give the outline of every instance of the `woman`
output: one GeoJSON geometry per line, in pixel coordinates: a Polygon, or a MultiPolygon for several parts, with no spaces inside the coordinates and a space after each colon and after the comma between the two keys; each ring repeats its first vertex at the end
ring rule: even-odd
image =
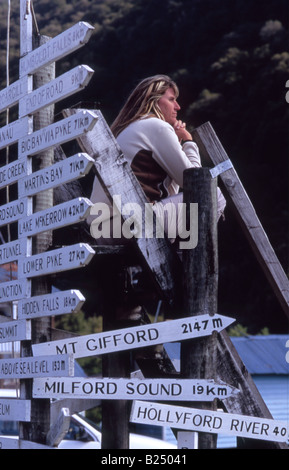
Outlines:
{"type": "MultiPolygon", "coordinates": [[[[167,75],[155,75],[141,81],[132,92],[111,127],[112,132],[139,182],[149,202],[151,202],[159,220],[164,221],[164,229],[170,238],[178,237],[182,238],[182,231],[186,234],[182,216],[183,212],[179,210],[184,196],[178,191],[183,185],[183,173],[185,169],[202,166],[198,148],[186,126],[177,116],[180,107],[177,101],[179,94],[178,86],[167,75]]],[[[224,212],[225,200],[218,188],[218,217],[224,212]]],[[[99,202],[99,185],[96,179],[91,198],[92,202],[99,202]]]]}
{"type": "MultiPolygon", "coordinates": [[[[177,116],[180,107],[177,101],[179,94],[178,86],[167,75],[158,75],[142,80],[131,94],[111,127],[114,134],[126,158],[129,162],[133,171],[140,183],[149,201],[153,203],[153,207],[158,216],[164,218],[165,230],[168,234],[173,233],[176,227],[176,235],[180,235],[183,228],[182,212],[177,211],[178,206],[183,200],[178,188],[183,187],[183,173],[185,169],[201,166],[199,151],[197,145],[193,141],[192,136],[186,128],[186,124],[179,120],[177,116]],[[167,203],[173,203],[176,210],[167,210],[171,206],[167,203]],[[167,207],[164,214],[164,206],[167,207]]],[[[226,202],[218,188],[218,218],[223,213],[226,202]]]]}

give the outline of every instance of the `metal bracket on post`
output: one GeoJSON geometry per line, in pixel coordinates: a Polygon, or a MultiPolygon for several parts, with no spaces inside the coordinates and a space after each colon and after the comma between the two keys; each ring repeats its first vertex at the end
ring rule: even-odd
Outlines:
{"type": "Polygon", "coordinates": [[[228,159],[224,161],[215,166],[214,168],[210,169],[210,173],[212,177],[213,178],[214,178],[228,170],[234,167],[230,159],[228,159]]]}

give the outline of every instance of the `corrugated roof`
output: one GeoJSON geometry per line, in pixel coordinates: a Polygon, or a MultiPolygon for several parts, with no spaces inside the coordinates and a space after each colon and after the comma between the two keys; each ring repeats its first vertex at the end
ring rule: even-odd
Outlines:
{"type": "Polygon", "coordinates": [[[286,343],[289,339],[289,335],[258,335],[260,336],[237,337],[231,337],[231,340],[250,374],[256,374],[260,375],[265,374],[289,374],[289,363],[286,362],[286,353],[289,351],[288,346],[286,349],[286,343]]]}

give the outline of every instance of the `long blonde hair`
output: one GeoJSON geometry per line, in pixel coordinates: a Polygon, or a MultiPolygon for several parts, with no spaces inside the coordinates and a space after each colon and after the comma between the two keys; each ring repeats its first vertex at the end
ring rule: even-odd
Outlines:
{"type": "Polygon", "coordinates": [[[112,133],[116,136],[130,124],[139,119],[150,114],[154,115],[160,119],[164,120],[164,117],[158,105],[158,102],[168,88],[173,88],[177,99],[179,92],[177,85],[166,75],[154,75],[156,76],[149,77],[141,81],[129,96],[123,107],[111,126],[112,133]]]}

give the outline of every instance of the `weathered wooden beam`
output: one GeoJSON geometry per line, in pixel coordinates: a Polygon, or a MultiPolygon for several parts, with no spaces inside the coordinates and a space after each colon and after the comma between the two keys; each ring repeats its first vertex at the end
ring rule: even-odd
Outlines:
{"type": "Polygon", "coordinates": [[[287,317],[289,317],[289,281],[272,247],[250,200],[228,156],[210,123],[208,122],[194,130],[193,136],[200,150],[202,157],[214,163],[214,165],[224,164],[229,164],[227,170],[220,173],[220,177],[224,184],[232,200],[235,214],[248,240],[250,245],[268,280],[287,317]]]}
{"type": "MultiPolygon", "coordinates": [[[[217,226],[217,204],[216,200],[217,192],[216,180],[213,180],[207,168],[189,169],[184,172],[184,201],[187,205],[187,211],[191,202],[198,203],[198,244],[193,250],[184,250],[183,259],[185,276],[184,289],[185,315],[192,316],[203,314],[214,315],[217,311],[218,269],[217,226]]],[[[214,333],[208,337],[200,338],[196,341],[190,340],[181,343],[181,378],[214,379],[216,372],[215,358],[216,354],[216,337],[214,333]]],[[[217,442],[217,434],[199,433],[199,449],[215,449],[217,442]]],[[[216,410],[216,402],[199,404],[195,403],[191,406],[198,408],[216,410]]]]}
{"type": "MultiPolygon", "coordinates": [[[[146,226],[145,212],[144,209],[147,202],[143,191],[118,145],[113,136],[107,124],[99,110],[92,110],[97,115],[98,120],[94,128],[78,139],[79,144],[83,150],[95,159],[95,167],[98,178],[105,192],[110,200],[116,195],[121,195],[121,199],[123,204],[137,203],[142,209],[142,218],[140,222],[142,227],[146,226]]],[[[144,266],[152,277],[158,289],[160,297],[166,300],[169,305],[180,305],[182,280],[181,271],[181,263],[177,255],[172,249],[169,242],[165,237],[161,238],[140,236],[142,237],[133,237],[131,241],[137,248],[144,266]]],[[[77,109],[68,109],[63,112],[66,117],[78,111],[77,109]]],[[[147,206],[148,211],[152,209],[147,206]]]]}

